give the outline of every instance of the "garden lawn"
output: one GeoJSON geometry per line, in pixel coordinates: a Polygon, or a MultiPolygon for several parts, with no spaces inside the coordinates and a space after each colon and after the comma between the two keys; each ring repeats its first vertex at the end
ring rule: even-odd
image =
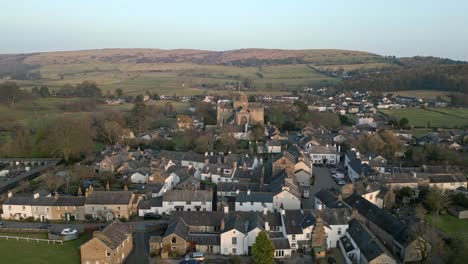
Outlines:
{"type": "Polygon", "coordinates": [[[57,244],[48,244],[45,242],[31,242],[11,240],[0,239],[0,249],[1,263],[29,264],[31,263],[40,264],[44,263],[45,264],[80,263],[80,254],[79,247],[91,238],[91,234],[84,234],[79,239],[63,243],[63,245],[57,244]]]}
{"type": "Polygon", "coordinates": [[[457,219],[451,215],[447,214],[445,215],[426,215],[426,221],[433,226],[439,229],[445,233],[450,236],[461,238],[465,240],[468,244],[468,219],[457,219]]]}

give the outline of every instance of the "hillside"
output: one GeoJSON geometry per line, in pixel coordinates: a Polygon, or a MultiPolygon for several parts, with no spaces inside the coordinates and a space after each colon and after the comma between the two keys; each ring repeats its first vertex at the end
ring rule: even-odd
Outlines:
{"type": "Polygon", "coordinates": [[[386,57],[370,53],[359,51],[325,49],[295,50],[265,49],[245,49],[225,51],[214,51],[187,49],[170,50],[152,49],[101,49],[92,50],[49,52],[22,54],[0,55],[0,78],[16,80],[22,88],[29,89],[36,85],[47,85],[53,89],[58,89],[65,84],[74,84],[87,80],[97,82],[101,89],[111,92],[120,87],[126,94],[133,95],[141,94],[147,91],[163,94],[191,95],[204,93],[208,91],[212,93],[226,93],[236,89],[240,85],[253,93],[270,94],[282,94],[307,87],[334,85],[341,82],[341,75],[346,71],[357,77],[373,78],[373,73],[392,72],[412,68],[418,68],[430,65],[457,65],[462,62],[430,57],[420,57],[404,58],[386,57]]]}

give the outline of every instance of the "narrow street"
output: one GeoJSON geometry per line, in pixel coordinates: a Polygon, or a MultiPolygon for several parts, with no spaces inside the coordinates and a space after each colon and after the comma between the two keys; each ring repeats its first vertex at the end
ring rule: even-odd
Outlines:
{"type": "Polygon", "coordinates": [[[324,188],[339,188],[339,187],[336,183],[331,176],[331,174],[329,168],[325,167],[317,167],[317,166],[313,168],[313,174],[315,178],[315,180],[314,184],[310,187],[309,192],[309,198],[305,199],[305,198],[302,200],[303,204],[303,209],[313,209],[314,207],[315,199],[314,197],[317,192],[324,188]]]}

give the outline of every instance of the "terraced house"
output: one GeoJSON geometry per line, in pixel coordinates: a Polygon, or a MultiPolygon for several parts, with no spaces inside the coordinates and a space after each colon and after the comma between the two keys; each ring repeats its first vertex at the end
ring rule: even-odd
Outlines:
{"type": "Polygon", "coordinates": [[[68,220],[66,221],[84,219],[84,211],[85,197],[75,196],[60,196],[57,194],[51,197],[44,197],[37,193],[30,195],[13,195],[9,192],[9,196],[3,205],[3,210],[2,219],[19,220],[32,217],[36,220],[44,221],[47,220],[68,220]]]}

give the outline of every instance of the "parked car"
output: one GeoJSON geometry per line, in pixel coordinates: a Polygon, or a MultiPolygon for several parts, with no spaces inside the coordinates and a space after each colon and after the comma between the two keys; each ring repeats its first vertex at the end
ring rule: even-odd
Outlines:
{"type": "Polygon", "coordinates": [[[336,261],[334,257],[328,257],[328,261],[327,259],[328,264],[336,264],[336,261]]]}
{"type": "Polygon", "coordinates": [[[66,228],[61,231],[61,235],[65,236],[74,235],[78,233],[78,231],[74,229],[68,228],[66,228]]]}
{"type": "Polygon", "coordinates": [[[333,174],[334,174],[338,171],[337,170],[336,168],[332,168],[331,170],[330,168],[330,172],[333,174]]]}
{"type": "Polygon", "coordinates": [[[347,183],[345,181],[340,179],[340,180],[337,181],[337,184],[340,185],[344,185],[347,183]]]}
{"type": "Polygon", "coordinates": [[[189,255],[187,255],[185,256],[185,260],[194,260],[199,262],[203,262],[205,259],[204,254],[201,252],[194,252],[189,255]]]}
{"type": "Polygon", "coordinates": [[[143,220],[150,220],[152,219],[157,220],[161,218],[161,215],[156,213],[146,213],[143,218],[145,219],[143,220]]]}

